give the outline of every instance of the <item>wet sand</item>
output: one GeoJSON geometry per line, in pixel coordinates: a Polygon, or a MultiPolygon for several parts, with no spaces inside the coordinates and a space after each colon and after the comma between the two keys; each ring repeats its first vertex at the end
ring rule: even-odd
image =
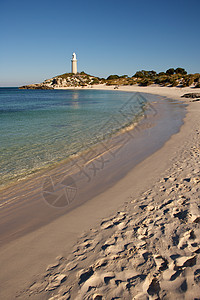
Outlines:
{"type": "MultiPolygon", "coordinates": [[[[151,113],[145,122],[143,122],[144,126],[127,142],[112,162],[111,162],[92,178],[91,185],[84,182],[85,176],[80,180],[75,180],[77,191],[81,191],[78,196],[81,202],[76,199],[62,209],[49,206],[45,203],[44,199],[38,199],[38,194],[41,193],[41,185],[37,189],[34,182],[31,186],[29,182],[25,183],[22,191],[26,191],[24,201],[21,190],[23,183],[20,183],[19,190],[19,198],[2,207],[1,224],[2,246],[0,251],[2,263],[1,285],[3,284],[1,291],[3,299],[13,299],[14,295],[20,291],[20,298],[26,299],[27,294],[31,294],[29,289],[27,293],[22,291],[28,284],[32,283],[40,277],[45,268],[58,255],[62,255],[66,258],[70,252],[70,249],[77,240],[78,235],[83,231],[87,231],[101,223],[101,219],[116,211],[128,201],[130,202],[130,195],[138,196],[152,185],[166,169],[170,165],[170,161],[177,149],[184,139],[185,135],[189,134],[189,129],[192,123],[190,119],[183,125],[180,132],[172,136],[166,144],[165,142],[172,133],[177,133],[180,125],[179,104],[171,104],[175,113],[173,117],[175,121],[171,127],[167,127],[164,120],[169,120],[169,115],[165,116],[166,108],[158,108],[155,110],[161,112],[151,117],[151,113]],[[27,186],[29,187],[30,194],[27,194],[27,186]],[[34,197],[29,196],[33,193],[34,197]],[[165,143],[164,147],[160,147],[165,143]],[[144,149],[143,153],[140,149],[144,149]]],[[[47,299],[52,292],[47,291],[41,295],[33,289],[35,294],[30,297],[37,299],[47,299]]],[[[59,182],[62,174],[66,175],[66,168],[60,165],[55,176],[59,182]]],[[[109,151],[104,156],[108,161],[111,156],[109,151]]],[[[37,182],[41,183],[41,177],[39,177],[37,182]]],[[[190,105],[198,107],[198,103],[190,105]]],[[[111,142],[116,146],[116,141],[111,142]]],[[[188,111],[191,115],[192,110],[188,111]]]]}

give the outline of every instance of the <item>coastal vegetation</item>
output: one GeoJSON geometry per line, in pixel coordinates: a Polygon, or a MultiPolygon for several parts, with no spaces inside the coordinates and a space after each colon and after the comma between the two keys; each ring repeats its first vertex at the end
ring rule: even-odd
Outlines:
{"type": "Polygon", "coordinates": [[[145,70],[137,71],[132,77],[124,76],[112,75],[108,76],[106,84],[109,85],[130,85],[137,84],[141,86],[148,86],[152,84],[157,84],[161,86],[182,87],[192,86],[196,87],[200,87],[200,75],[199,73],[191,74],[187,74],[187,71],[184,69],[179,67],[179,68],[174,69],[173,67],[165,71],[167,72],[161,72],[157,73],[156,71],[152,70],[149,71],[145,70]]]}
{"type": "Polygon", "coordinates": [[[122,86],[131,85],[148,86],[154,84],[162,86],[177,87],[189,87],[200,88],[200,73],[191,74],[187,74],[187,71],[183,68],[179,67],[177,68],[170,68],[164,72],[163,71],[158,73],[153,70],[143,70],[137,71],[133,76],[112,74],[105,78],[101,78],[94,76],[88,74],[83,71],[79,73],[75,74],[71,73],[65,73],[46,80],[40,84],[33,84],[25,86],[19,88],[26,89],[49,89],[69,87],[80,87],[91,86],[101,84],[105,84],[108,86],[122,86]]]}
{"type": "Polygon", "coordinates": [[[76,74],[70,73],[65,73],[46,80],[44,82],[40,84],[33,84],[20,87],[22,89],[50,89],[70,87],[84,87],[89,85],[93,85],[100,84],[105,82],[105,80],[98,77],[92,76],[84,72],[81,72],[76,74]]]}

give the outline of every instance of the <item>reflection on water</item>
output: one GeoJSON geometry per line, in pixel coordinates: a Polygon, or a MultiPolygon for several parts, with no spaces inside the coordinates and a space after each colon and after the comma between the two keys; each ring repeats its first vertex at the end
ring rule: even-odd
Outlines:
{"type": "Polygon", "coordinates": [[[72,95],[72,99],[75,100],[76,100],[80,97],[79,96],[78,92],[74,92],[72,95]]]}

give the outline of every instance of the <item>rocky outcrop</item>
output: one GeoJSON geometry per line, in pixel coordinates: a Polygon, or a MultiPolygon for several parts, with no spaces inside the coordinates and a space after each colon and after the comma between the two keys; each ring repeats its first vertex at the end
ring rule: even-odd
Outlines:
{"type": "Polygon", "coordinates": [[[34,89],[47,90],[51,90],[54,88],[49,86],[48,86],[44,84],[30,84],[32,85],[28,85],[19,87],[19,89],[34,89]]]}
{"type": "Polygon", "coordinates": [[[20,89],[53,89],[71,87],[83,87],[89,85],[97,84],[102,83],[100,79],[96,77],[89,75],[85,73],[75,74],[77,75],[70,73],[65,73],[67,74],[60,75],[44,81],[43,83],[39,84],[32,84],[20,87],[20,89]]]}
{"type": "Polygon", "coordinates": [[[180,97],[189,98],[199,98],[200,97],[200,93],[189,93],[185,94],[182,96],[180,97]]]}

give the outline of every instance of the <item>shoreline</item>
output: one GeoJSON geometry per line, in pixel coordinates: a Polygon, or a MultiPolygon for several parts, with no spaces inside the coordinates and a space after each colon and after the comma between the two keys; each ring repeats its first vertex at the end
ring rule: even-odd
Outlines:
{"type": "MultiPolygon", "coordinates": [[[[84,155],[84,153],[87,153],[88,149],[98,147],[98,144],[102,142],[106,143],[109,139],[111,139],[116,136],[124,133],[125,132],[133,130],[135,126],[137,126],[144,116],[145,112],[146,109],[142,108],[142,110],[139,114],[134,117],[134,119],[125,124],[121,127],[117,129],[115,129],[112,133],[108,133],[106,137],[104,137],[100,142],[99,140],[91,144],[87,144],[85,148],[55,162],[51,163],[49,163],[37,169],[30,170],[28,173],[21,174],[16,176],[11,179],[8,179],[5,184],[1,184],[0,187],[0,192],[2,192],[7,189],[13,187],[13,188],[21,182],[33,179],[37,176],[39,176],[46,173],[51,170],[56,168],[63,164],[65,164],[71,160],[82,155],[84,155]]],[[[1,208],[1,204],[0,202],[0,206],[1,208]]],[[[146,106],[146,104],[143,105],[146,106]]]]}
{"type": "MultiPolygon", "coordinates": [[[[180,99],[180,98],[183,94],[193,92],[198,93],[200,92],[200,88],[188,87],[177,87],[161,86],[154,84],[147,86],[142,87],[136,84],[131,86],[130,85],[126,86],[118,86],[117,90],[119,91],[132,92],[137,92],[150,94],[167,97],[171,97],[174,99],[178,99],[183,101],[186,99],[180,99]]],[[[100,89],[107,90],[115,90],[115,86],[107,86],[104,84],[97,84],[99,85],[95,85],[84,87],[67,87],[55,88],[55,90],[87,90],[93,89],[102,90],[100,89]]]]}
{"type": "MultiPolygon", "coordinates": [[[[142,93],[153,96],[159,96],[161,88],[163,96],[168,98],[172,97],[173,99],[180,100],[180,95],[183,89],[184,89],[184,93],[188,92],[192,92],[193,89],[190,88],[180,88],[162,87],[155,85],[148,87],[141,87],[137,85],[132,86],[121,86],[115,91],[123,92],[138,93],[136,92],[142,93]],[[148,88],[151,88],[149,93],[148,88]],[[176,90],[176,96],[174,94],[176,90]]],[[[76,156],[81,155],[82,151],[71,155],[68,157],[56,162],[47,164],[40,168],[35,170],[30,170],[29,172],[22,175],[18,175],[14,178],[7,180],[5,184],[1,184],[0,189],[0,193],[7,189],[14,187],[21,182],[29,180],[33,178],[38,175],[43,174],[54,168],[55,168],[61,164],[63,164],[67,161],[76,156]]],[[[83,88],[77,87],[56,88],[53,90],[92,90],[90,89],[97,90],[113,90],[115,86],[107,86],[104,84],[100,84],[98,85],[88,86],[83,88]]],[[[130,130],[135,126],[135,121],[133,121],[132,124],[126,125],[126,128],[121,128],[111,135],[123,133],[124,130],[130,130]],[[129,126],[133,127],[129,129],[129,126]]],[[[92,147],[95,145],[99,143],[94,143],[92,147]]],[[[194,89],[198,92],[199,89],[194,89]]],[[[84,149],[83,152],[88,150],[84,149]]]]}
{"type": "Polygon", "coordinates": [[[150,100],[154,104],[147,109],[145,117],[131,130],[115,134],[111,137],[92,146],[71,159],[67,159],[59,163],[55,166],[40,171],[25,179],[18,182],[3,190],[0,215],[3,220],[5,214],[9,213],[9,217],[6,222],[0,222],[0,230],[1,240],[0,247],[24,235],[36,230],[75,209],[99,194],[103,193],[114,185],[139,163],[144,159],[159,149],[168,139],[171,135],[176,133],[180,126],[181,119],[184,115],[184,107],[179,108],[179,104],[175,104],[168,103],[168,100],[157,99],[153,96],[150,100]],[[61,194],[65,185],[74,187],[75,198],[67,198],[61,194]],[[171,113],[172,110],[171,105],[176,105],[180,115],[176,122],[176,115],[171,113]],[[39,209],[39,215],[36,219],[32,217],[36,215],[39,209]],[[55,187],[55,192],[52,192],[52,182],[55,187]],[[56,192],[57,189],[61,189],[60,194],[56,192]],[[156,106],[158,111],[155,116],[156,106]],[[60,197],[60,201],[55,197],[60,197]]]}
{"type": "MultiPolygon", "coordinates": [[[[97,224],[101,223],[102,218],[108,217],[121,207],[124,211],[124,202],[128,203],[136,197],[140,198],[141,193],[145,191],[148,187],[151,188],[155,181],[160,178],[162,174],[166,172],[166,168],[170,167],[171,160],[177,158],[180,150],[180,144],[185,138],[190,137],[190,130],[191,126],[198,126],[194,122],[198,120],[197,115],[198,110],[193,112],[193,108],[199,109],[198,103],[191,103],[187,108],[188,113],[185,118],[185,121],[180,130],[177,134],[171,136],[161,148],[146,158],[141,162],[132,170],[122,178],[116,184],[87,202],[81,207],[77,207],[76,211],[71,211],[68,215],[67,219],[63,216],[51,223],[41,228],[35,232],[33,232],[18,239],[7,247],[0,250],[1,256],[4,260],[3,267],[8,263],[9,257],[13,256],[13,249],[15,249],[15,257],[18,265],[20,257],[20,265],[28,264],[26,271],[27,276],[26,280],[19,278],[17,280],[19,285],[23,287],[33,280],[33,273],[36,282],[41,275],[41,271],[44,270],[46,265],[53,261],[56,256],[64,254],[66,258],[72,245],[76,243],[77,237],[82,231],[86,231],[86,236],[90,237],[91,231],[88,230],[95,227],[100,228],[97,224]],[[30,261],[27,257],[21,257],[20,252],[26,253],[29,248],[29,256],[32,255],[38,262],[38,253],[42,262],[41,266],[35,265],[34,259],[30,261]],[[36,246],[37,252],[33,254],[31,250],[31,245],[35,245],[36,240],[40,250],[36,246]],[[64,244],[62,240],[65,235],[67,242],[64,244]],[[45,250],[48,245],[49,251],[48,256],[45,250]],[[81,224],[81,228],[76,222],[77,218],[81,224]],[[56,232],[60,232],[59,236],[56,236],[56,232]],[[191,116],[196,117],[191,120],[191,116]],[[85,218],[86,214],[90,218],[85,218]],[[134,182],[134,188],[131,183],[134,182]],[[152,169],[153,171],[153,179],[152,176],[152,169]]],[[[5,278],[9,278],[12,284],[9,293],[13,295],[16,291],[16,267],[10,264],[5,274],[5,278]],[[11,270],[15,272],[11,275],[11,270]]],[[[31,298],[39,299],[43,297],[34,291],[31,298]]],[[[20,299],[26,299],[27,295],[25,292],[20,292],[20,299]]],[[[56,292],[51,292],[47,291],[45,295],[46,299],[56,292]]],[[[6,297],[6,281],[3,293],[4,299],[10,299],[6,297]]],[[[178,98],[179,92],[174,94],[174,98],[178,98]]],[[[89,265],[86,259],[84,268],[89,265]]],[[[169,98],[173,92],[169,91],[168,94],[169,98]]],[[[181,89],[181,94],[185,93],[184,89],[181,89]]],[[[166,97],[167,90],[163,91],[166,97]]],[[[160,95],[161,93],[163,88],[160,88],[160,95]]],[[[102,244],[103,239],[98,242],[102,244]]],[[[151,89],[145,88],[146,91],[151,89]]],[[[144,199],[139,202],[143,203],[144,199]]],[[[185,145],[181,145],[182,149],[185,145]]],[[[142,212],[138,213],[142,216],[142,212]]],[[[29,289],[26,293],[30,293],[29,289]]]]}

